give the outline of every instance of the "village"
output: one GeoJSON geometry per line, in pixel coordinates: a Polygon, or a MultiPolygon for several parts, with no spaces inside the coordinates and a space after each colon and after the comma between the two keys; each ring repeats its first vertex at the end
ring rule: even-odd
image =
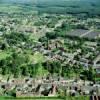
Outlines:
{"type": "MultiPolygon", "coordinates": [[[[1,91],[0,93],[4,93],[5,95],[9,95],[9,91],[15,89],[16,96],[20,97],[21,96],[56,96],[61,94],[57,94],[61,92],[64,93],[64,91],[66,95],[70,95],[74,96],[79,95],[87,95],[91,94],[98,95],[100,94],[100,86],[98,82],[94,83],[95,82],[85,80],[81,80],[79,76],[77,78],[73,77],[72,79],[69,79],[61,77],[56,76],[54,77],[52,76],[48,78],[47,77],[35,78],[28,78],[22,79],[18,78],[6,80],[0,79],[0,85],[1,91]]],[[[97,76],[99,77],[100,73],[100,65],[99,60],[100,62],[99,48],[98,44],[96,42],[92,42],[86,41],[80,46],[82,47],[76,46],[80,43],[79,42],[74,40],[74,41],[69,39],[57,38],[58,39],[53,39],[49,41],[43,43],[39,42],[33,47],[33,53],[38,52],[44,55],[44,59],[42,63],[57,61],[60,61],[62,67],[65,66],[73,67],[74,66],[79,68],[79,66],[84,66],[83,70],[84,69],[88,70],[90,66],[93,66],[96,71],[97,76]],[[73,46],[75,47],[77,48],[73,48],[73,46]],[[72,48],[74,49],[69,49],[72,48]]],[[[33,62],[36,63],[38,62],[33,62]]]]}
{"type": "Polygon", "coordinates": [[[90,95],[99,95],[100,93],[100,85],[97,83],[93,84],[95,83],[88,81],[77,80],[71,79],[72,80],[67,80],[63,78],[52,77],[39,79],[39,78],[36,79],[32,78],[28,78],[28,77],[24,79],[11,79],[6,81],[2,79],[1,81],[0,79],[0,95],[10,96],[9,95],[16,97],[28,97],[32,96],[30,97],[37,96],[66,96],[68,95],[73,96],[77,96],[81,95],[81,96],[85,95],[83,96],[90,95]]]}
{"type": "MultiPolygon", "coordinates": [[[[27,15],[9,15],[1,14],[0,17],[0,54],[5,50],[6,51],[13,51],[13,50],[17,51],[17,55],[19,54],[23,54],[25,48],[28,51],[25,53],[32,56],[31,63],[32,65],[36,65],[37,63],[41,63],[41,64],[47,72],[48,71],[47,75],[44,75],[46,73],[43,72],[41,77],[41,75],[37,77],[29,76],[24,76],[24,78],[20,77],[15,78],[11,78],[7,73],[8,77],[4,78],[0,76],[0,95],[11,96],[21,97],[34,96],[64,96],[68,95],[72,96],[87,95],[100,95],[100,81],[96,81],[96,78],[100,78],[100,31],[96,31],[100,29],[99,23],[100,25],[100,20],[99,18],[95,18],[79,19],[76,17],[69,15],[59,15],[59,16],[55,14],[54,15],[44,14],[40,16],[34,15],[35,14],[27,15]],[[6,34],[8,36],[13,32],[15,32],[25,34],[25,36],[30,36],[31,42],[22,41],[17,43],[17,36],[15,39],[16,41],[13,40],[11,36],[6,38],[6,34]],[[92,79],[92,75],[91,78],[87,76],[86,76],[81,72],[87,71],[91,71],[91,67],[93,69],[95,74],[95,78],[92,79]],[[37,54],[41,54],[36,58],[39,59],[42,55],[42,60],[36,60],[35,56],[33,56],[37,54]],[[58,33],[64,34],[60,37],[58,33]],[[52,64],[53,62],[59,66],[56,65],[56,66],[52,64]],[[62,29],[65,30],[61,33],[62,29]],[[29,50],[30,51],[32,52],[28,54],[29,50]],[[6,49],[2,49],[5,47],[6,45],[6,49]],[[53,36],[49,34],[54,34],[53,36]],[[59,31],[56,29],[60,29],[59,31]]],[[[6,59],[10,53],[6,54],[5,58],[0,55],[0,64],[0,74],[4,68],[2,63],[2,59],[6,59]]],[[[25,64],[22,62],[22,68],[25,64]]]]}

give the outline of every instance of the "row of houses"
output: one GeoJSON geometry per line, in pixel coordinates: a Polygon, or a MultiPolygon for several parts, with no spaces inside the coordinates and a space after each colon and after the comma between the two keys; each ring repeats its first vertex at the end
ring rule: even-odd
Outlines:
{"type": "Polygon", "coordinates": [[[100,85],[94,84],[93,83],[89,81],[85,81],[85,82],[81,80],[74,81],[76,80],[72,79],[73,80],[69,79],[69,80],[63,78],[59,78],[61,79],[59,80],[56,79],[52,77],[48,79],[46,78],[37,79],[31,78],[15,79],[6,80],[6,81],[3,79],[0,80],[0,91],[3,91],[1,92],[0,93],[4,93],[5,94],[0,94],[1,95],[9,95],[9,91],[14,90],[15,90],[15,93],[17,97],[38,96],[58,96],[58,94],[61,95],[59,94],[60,90],[63,92],[65,91],[65,94],[68,95],[73,95],[71,96],[80,95],[88,95],[92,93],[90,92],[94,92],[91,94],[98,95],[100,94],[100,85]],[[6,92],[3,92],[4,91],[6,92]]]}

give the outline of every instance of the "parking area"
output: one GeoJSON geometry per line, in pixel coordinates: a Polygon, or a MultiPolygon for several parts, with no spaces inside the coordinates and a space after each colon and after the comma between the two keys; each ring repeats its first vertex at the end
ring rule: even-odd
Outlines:
{"type": "Polygon", "coordinates": [[[100,32],[98,31],[91,30],[77,29],[78,30],[69,31],[71,32],[67,33],[67,36],[70,36],[75,37],[73,36],[78,37],[91,39],[95,39],[100,36],[100,32]]]}

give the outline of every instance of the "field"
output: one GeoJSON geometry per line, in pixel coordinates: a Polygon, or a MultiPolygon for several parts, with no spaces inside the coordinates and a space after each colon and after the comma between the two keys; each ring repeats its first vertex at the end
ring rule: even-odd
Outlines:
{"type": "Polygon", "coordinates": [[[67,96],[65,97],[20,97],[16,98],[8,97],[1,97],[0,100],[6,100],[4,99],[8,100],[12,99],[10,100],[17,100],[15,99],[19,100],[23,99],[21,100],[89,100],[89,97],[88,96],[84,96],[74,97],[67,96]]]}

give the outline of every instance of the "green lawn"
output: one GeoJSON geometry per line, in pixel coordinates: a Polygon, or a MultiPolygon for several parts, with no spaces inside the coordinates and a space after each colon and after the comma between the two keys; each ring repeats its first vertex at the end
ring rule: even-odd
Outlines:
{"type": "Polygon", "coordinates": [[[11,97],[0,97],[0,100],[16,100],[14,99],[21,100],[64,100],[64,98],[52,97],[19,97],[15,98],[11,97]]]}
{"type": "Polygon", "coordinates": [[[68,96],[64,98],[58,97],[19,97],[15,98],[11,97],[1,97],[0,100],[15,100],[15,99],[19,100],[23,99],[21,100],[89,100],[89,96],[84,96],[72,97],[68,96]]]}
{"type": "Polygon", "coordinates": [[[89,100],[89,97],[87,96],[79,96],[77,97],[66,97],[66,99],[64,100],[89,100]]]}
{"type": "Polygon", "coordinates": [[[99,81],[100,81],[100,78],[97,78],[94,80],[99,81]]]}
{"type": "Polygon", "coordinates": [[[42,62],[44,59],[43,55],[41,53],[37,52],[35,52],[35,54],[33,56],[33,60],[36,62],[42,62]]]}

